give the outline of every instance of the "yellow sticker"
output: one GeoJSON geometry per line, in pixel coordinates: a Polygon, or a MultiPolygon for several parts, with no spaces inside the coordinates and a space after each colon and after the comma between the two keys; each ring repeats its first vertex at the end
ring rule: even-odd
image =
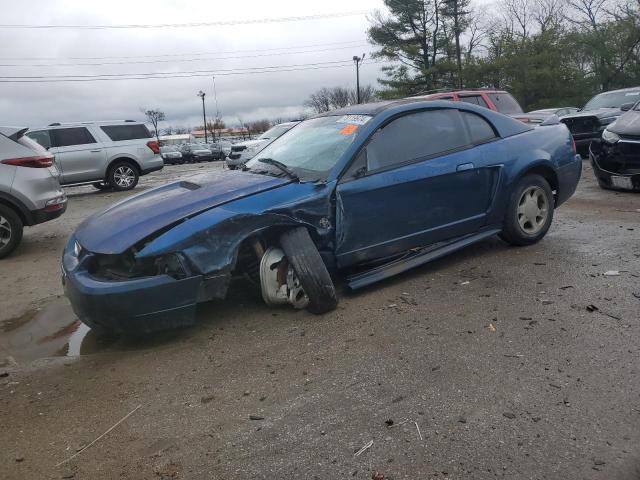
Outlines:
{"type": "Polygon", "coordinates": [[[355,133],[358,128],[358,125],[350,124],[342,128],[339,132],[340,134],[345,135],[350,135],[354,133],[355,133]]]}

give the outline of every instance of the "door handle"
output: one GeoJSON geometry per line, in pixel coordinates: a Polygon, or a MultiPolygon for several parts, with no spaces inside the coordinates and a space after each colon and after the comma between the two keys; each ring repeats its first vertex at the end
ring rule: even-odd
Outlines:
{"type": "Polygon", "coordinates": [[[99,153],[102,151],[100,150],[92,150],[89,152],[94,153],[99,153]]]}
{"type": "Polygon", "coordinates": [[[456,170],[459,172],[462,171],[471,170],[475,168],[474,164],[472,163],[466,163],[458,165],[456,170]]]}

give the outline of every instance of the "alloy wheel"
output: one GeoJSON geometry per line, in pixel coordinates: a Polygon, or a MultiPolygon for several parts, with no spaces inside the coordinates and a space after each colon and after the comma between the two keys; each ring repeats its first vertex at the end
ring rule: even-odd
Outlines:
{"type": "Polygon", "coordinates": [[[518,203],[517,214],[518,222],[522,231],[529,235],[535,235],[543,229],[549,215],[549,206],[548,199],[544,190],[538,186],[530,186],[522,194],[518,203]]]}
{"type": "Polygon", "coordinates": [[[123,188],[129,187],[134,183],[135,179],[135,173],[131,167],[123,165],[117,168],[114,173],[114,179],[118,187],[123,188]]]}

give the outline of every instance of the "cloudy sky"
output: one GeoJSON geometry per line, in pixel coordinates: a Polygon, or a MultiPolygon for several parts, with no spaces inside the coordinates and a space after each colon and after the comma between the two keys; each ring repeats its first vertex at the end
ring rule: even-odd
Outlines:
{"type": "MultiPolygon", "coordinates": [[[[202,89],[206,94],[208,116],[215,113],[212,71],[215,75],[219,111],[228,124],[237,124],[239,116],[245,121],[263,118],[292,117],[302,111],[304,100],[315,90],[324,86],[355,87],[355,69],[350,58],[372,50],[366,43],[367,13],[382,7],[382,0],[326,0],[320,2],[240,0],[236,1],[156,0],[112,0],[105,2],[78,0],[24,0],[20,2],[3,2],[0,20],[0,77],[20,77],[21,83],[0,83],[0,123],[33,127],[54,122],[128,118],[141,119],[140,107],[159,108],[167,114],[167,124],[185,126],[201,124],[201,104],[195,93],[202,89]],[[188,27],[95,29],[79,28],[7,28],[8,25],[65,25],[69,26],[182,24],[199,22],[228,22],[233,24],[188,27]],[[313,20],[272,23],[237,24],[244,21],[328,14],[351,14],[313,20]],[[111,75],[121,80],[39,83],[34,80],[88,79],[97,75],[111,75]],[[183,78],[122,79],[122,74],[143,76],[156,73],[188,75],[183,78]],[[265,67],[278,67],[276,73],[249,73],[265,67]]],[[[381,65],[366,60],[361,69],[361,84],[375,84],[381,65]]]]}

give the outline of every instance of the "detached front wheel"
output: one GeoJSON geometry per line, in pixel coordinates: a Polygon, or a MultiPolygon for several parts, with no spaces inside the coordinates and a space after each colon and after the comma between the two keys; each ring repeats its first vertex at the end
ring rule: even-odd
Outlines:
{"type": "Polygon", "coordinates": [[[511,195],[504,222],[503,229],[500,235],[502,239],[513,245],[520,246],[530,245],[538,242],[545,236],[551,225],[554,211],[554,197],[549,183],[540,175],[531,174],[524,177],[517,183],[511,195]]]}
{"type": "Polygon", "coordinates": [[[309,300],[306,309],[315,314],[323,314],[336,308],[338,302],[334,285],[327,269],[316,247],[307,230],[301,227],[285,232],[280,238],[280,244],[288,261],[292,266],[297,278],[309,300]]]}

